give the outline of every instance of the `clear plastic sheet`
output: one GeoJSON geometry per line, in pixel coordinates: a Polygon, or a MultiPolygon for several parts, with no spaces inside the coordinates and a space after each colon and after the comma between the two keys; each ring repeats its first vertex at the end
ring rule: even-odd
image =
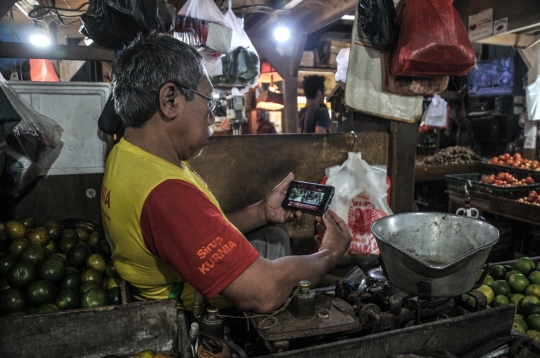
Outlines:
{"type": "Polygon", "coordinates": [[[394,76],[441,76],[448,75],[459,76],[464,75],[476,65],[476,58],[474,50],[468,37],[467,31],[458,13],[452,5],[452,0],[406,0],[399,14],[398,21],[400,32],[392,59],[391,72],[394,76]]]}

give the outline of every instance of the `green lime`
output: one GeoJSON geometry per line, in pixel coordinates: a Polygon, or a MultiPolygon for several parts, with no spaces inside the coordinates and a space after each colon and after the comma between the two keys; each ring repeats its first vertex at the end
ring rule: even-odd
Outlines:
{"type": "Polygon", "coordinates": [[[493,291],[490,287],[485,285],[481,285],[477,290],[484,294],[486,296],[488,305],[491,304],[495,296],[493,291]]]}
{"type": "Polygon", "coordinates": [[[48,220],[48,221],[43,222],[41,226],[45,228],[47,231],[51,240],[55,242],[57,242],[60,238],[62,230],[60,226],[57,222],[52,220],[48,220]]]}
{"type": "Polygon", "coordinates": [[[48,256],[46,249],[42,246],[31,243],[22,250],[19,256],[19,260],[31,262],[35,267],[37,267],[46,260],[47,260],[48,256]]]}
{"type": "Polygon", "coordinates": [[[509,284],[506,281],[502,280],[495,280],[490,286],[496,296],[499,295],[507,296],[511,293],[511,289],[509,284]]]}
{"type": "Polygon", "coordinates": [[[27,305],[24,291],[18,288],[10,288],[0,293],[0,310],[5,313],[12,312],[25,309],[27,305]]]}
{"type": "Polygon", "coordinates": [[[103,240],[99,241],[95,250],[96,250],[96,253],[100,254],[104,257],[108,259],[110,259],[112,252],[110,246],[106,240],[103,240]]]}
{"type": "Polygon", "coordinates": [[[495,280],[503,279],[507,272],[505,268],[501,265],[494,265],[489,272],[489,275],[495,280]]]}
{"type": "Polygon", "coordinates": [[[527,324],[529,329],[535,330],[538,331],[540,330],[540,314],[530,314],[526,319],[527,324]]]}
{"type": "Polygon", "coordinates": [[[528,278],[532,285],[533,284],[540,284],[540,271],[534,271],[529,274],[528,278]]]}
{"type": "Polygon", "coordinates": [[[27,231],[26,225],[25,227],[23,223],[22,223],[16,220],[12,220],[5,223],[7,229],[11,240],[25,238],[27,231]]]}
{"type": "Polygon", "coordinates": [[[37,227],[37,222],[35,218],[31,217],[24,217],[24,218],[16,219],[21,223],[28,229],[37,227]]]}
{"type": "Polygon", "coordinates": [[[67,274],[67,266],[65,262],[61,259],[52,257],[40,265],[38,271],[38,276],[42,279],[49,280],[55,283],[60,283],[66,278],[67,274]]]}
{"type": "Polygon", "coordinates": [[[525,296],[522,294],[521,294],[515,293],[517,294],[513,294],[510,298],[510,302],[516,306],[516,311],[521,312],[522,306],[522,302],[525,296]]]}
{"type": "MultiPolygon", "coordinates": [[[[67,255],[71,248],[79,243],[77,234],[72,230],[73,234],[62,235],[62,236],[59,241],[57,247],[59,252],[64,254],[67,255]]],[[[61,232],[63,233],[72,229],[66,229],[61,232]]]]}
{"type": "Polygon", "coordinates": [[[90,233],[86,228],[77,226],[74,229],[77,234],[79,238],[79,241],[85,242],[88,240],[90,233]]]}
{"type": "Polygon", "coordinates": [[[105,289],[100,287],[96,287],[91,289],[84,293],[81,299],[81,307],[86,308],[93,307],[97,307],[104,306],[109,304],[109,298],[108,294],[105,289]]]}
{"type": "Polygon", "coordinates": [[[97,246],[100,241],[104,240],[104,238],[100,231],[94,231],[90,233],[86,242],[86,244],[94,251],[95,251],[97,246]]]}
{"type": "Polygon", "coordinates": [[[88,257],[86,261],[85,266],[87,269],[94,269],[100,272],[100,273],[104,273],[106,269],[107,263],[106,259],[100,254],[93,254],[88,257]]]}
{"type": "Polygon", "coordinates": [[[5,276],[0,276],[0,293],[10,288],[10,287],[7,281],[7,277],[5,276]]]}
{"type": "Polygon", "coordinates": [[[77,290],[82,283],[82,281],[79,273],[72,271],[67,271],[66,278],[60,283],[59,288],[69,288],[75,290],[77,290]]]}
{"type": "Polygon", "coordinates": [[[94,269],[87,269],[81,273],[81,278],[83,282],[91,281],[95,281],[99,285],[103,282],[103,278],[102,274],[98,271],[94,269]]]}
{"type": "Polygon", "coordinates": [[[118,274],[114,265],[113,260],[110,260],[107,264],[105,271],[106,275],[111,278],[120,278],[119,274],[118,274]]]}
{"type": "Polygon", "coordinates": [[[59,307],[53,303],[46,303],[44,304],[43,304],[36,309],[35,314],[41,314],[54,313],[59,311],[59,307]]]}
{"type": "Polygon", "coordinates": [[[492,303],[494,307],[502,306],[505,305],[510,304],[510,300],[504,295],[498,295],[496,296],[495,296],[492,303]]]}
{"type": "Polygon", "coordinates": [[[524,293],[526,296],[531,295],[535,296],[539,298],[540,298],[540,285],[538,284],[529,284],[531,285],[527,286],[524,292],[524,293]]]}
{"type": "Polygon", "coordinates": [[[531,271],[533,271],[535,267],[535,262],[534,264],[533,260],[528,257],[521,257],[516,261],[515,265],[515,269],[516,269],[522,272],[525,276],[529,275],[531,271]]]}
{"type": "Polygon", "coordinates": [[[509,278],[513,275],[516,274],[521,274],[521,271],[517,270],[511,270],[513,271],[508,271],[506,275],[505,274],[505,279],[508,283],[509,278]]]}
{"type": "Polygon", "coordinates": [[[26,247],[31,243],[25,238],[19,238],[13,240],[8,247],[7,251],[18,258],[25,247],[26,247]]]}
{"type": "Polygon", "coordinates": [[[510,286],[513,292],[518,293],[522,293],[527,287],[530,284],[526,276],[522,274],[514,274],[508,279],[508,283],[510,286]]]}
{"type": "MultiPolygon", "coordinates": [[[[522,301],[522,311],[521,309],[522,314],[525,318],[532,314],[540,314],[540,303],[536,302],[528,302],[522,301]]],[[[535,296],[531,296],[529,297],[533,297],[535,296]]]]}
{"type": "Polygon", "coordinates": [[[25,261],[19,261],[13,265],[7,273],[6,275],[8,283],[11,287],[18,288],[25,288],[32,282],[36,280],[38,276],[36,267],[30,263],[25,261]]]}
{"type": "Polygon", "coordinates": [[[50,238],[48,232],[45,228],[41,227],[35,227],[37,228],[32,228],[28,230],[26,237],[30,242],[30,243],[42,246],[46,246],[50,242],[50,238]]]}
{"type": "Polygon", "coordinates": [[[80,307],[80,302],[81,298],[75,289],[65,288],[59,292],[57,297],[55,303],[61,310],[75,309],[80,307]]]}
{"type": "Polygon", "coordinates": [[[27,301],[30,306],[37,307],[41,306],[42,304],[54,302],[57,294],[57,289],[55,285],[52,281],[46,280],[39,280],[31,283],[26,290],[26,295],[27,301]]]}
{"type": "Polygon", "coordinates": [[[79,292],[82,296],[85,293],[89,290],[96,287],[101,287],[99,286],[101,285],[94,281],[86,281],[88,282],[84,282],[79,286],[78,290],[78,294],[79,292]]]}
{"type": "Polygon", "coordinates": [[[488,274],[487,276],[486,274],[485,280],[484,278],[483,284],[489,286],[495,281],[493,277],[488,274]]]}
{"type": "Polygon", "coordinates": [[[525,332],[525,334],[533,339],[533,341],[540,344],[540,332],[536,330],[529,330],[525,332]]]}
{"type": "Polygon", "coordinates": [[[82,269],[91,253],[89,248],[85,244],[79,243],[72,247],[67,254],[67,261],[69,265],[77,268],[82,269]]]}
{"type": "Polygon", "coordinates": [[[17,262],[17,258],[13,255],[8,253],[5,253],[0,255],[0,276],[4,276],[13,265],[17,262]]]}
{"type": "Polygon", "coordinates": [[[121,292],[119,287],[113,287],[107,290],[110,304],[117,305],[121,304],[121,292]]]}
{"type": "Polygon", "coordinates": [[[518,325],[521,329],[517,329],[513,327],[513,329],[515,329],[519,331],[524,332],[528,330],[528,326],[524,318],[515,316],[513,322],[514,325],[518,325]]]}

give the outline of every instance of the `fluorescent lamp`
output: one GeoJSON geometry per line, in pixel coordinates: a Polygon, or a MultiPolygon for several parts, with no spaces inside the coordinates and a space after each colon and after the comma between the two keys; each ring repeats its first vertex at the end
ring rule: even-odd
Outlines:
{"type": "Polygon", "coordinates": [[[348,21],[353,21],[355,20],[355,16],[353,15],[344,15],[340,18],[343,20],[348,21]]]}

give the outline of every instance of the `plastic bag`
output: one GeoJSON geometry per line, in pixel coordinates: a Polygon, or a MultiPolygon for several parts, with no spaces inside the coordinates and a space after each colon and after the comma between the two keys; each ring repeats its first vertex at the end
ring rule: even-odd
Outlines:
{"type": "Polygon", "coordinates": [[[436,93],[432,98],[430,103],[428,107],[423,114],[422,120],[427,127],[438,129],[444,129],[448,127],[448,114],[447,102],[443,99],[436,93]]]}
{"type": "Polygon", "coordinates": [[[257,84],[259,73],[259,58],[256,52],[255,52],[243,47],[238,47],[230,53],[228,53],[221,58],[223,74],[221,76],[211,77],[211,81],[214,85],[219,84],[225,84],[239,86],[254,86],[257,84]]]}
{"type": "Polygon", "coordinates": [[[339,52],[336,58],[337,66],[337,68],[335,76],[335,80],[336,82],[340,81],[346,83],[346,80],[349,60],[350,52],[350,48],[342,48],[339,52]]]}
{"type": "Polygon", "coordinates": [[[170,5],[166,4],[164,0],[92,0],[87,10],[80,18],[83,25],[80,30],[80,32],[100,45],[115,49],[120,49],[134,40],[138,33],[147,34],[154,30],[161,33],[168,32],[171,28],[174,21],[175,14],[170,5]]]}
{"type": "Polygon", "coordinates": [[[53,82],[59,82],[58,77],[51,60],[41,59],[30,59],[30,76],[32,81],[37,81],[44,82],[42,81],[53,82]]]}
{"type": "Polygon", "coordinates": [[[180,10],[177,15],[175,27],[174,37],[194,47],[207,47],[221,53],[227,53],[231,50],[233,30],[213,0],[188,0],[180,10]]]}
{"type": "Polygon", "coordinates": [[[325,171],[327,177],[326,185],[331,185],[335,187],[335,194],[329,209],[337,213],[347,224],[352,234],[352,241],[348,251],[348,255],[358,255],[363,256],[364,261],[369,261],[378,256],[379,252],[376,240],[369,229],[373,222],[382,217],[394,214],[387,203],[388,189],[386,171],[374,166],[371,166],[361,158],[361,153],[349,152],[347,160],[340,166],[327,167],[325,171]]]}
{"type": "Polygon", "coordinates": [[[393,76],[439,76],[450,75],[463,76],[476,65],[476,58],[474,50],[468,37],[467,31],[458,13],[452,5],[452,0],[406,0],[399,15],[398,20],[400,31],[392,59],[391,72],[393,76]]]}
{"type": "Polygon", "coordinates": [[[394,46],[398,36],[397,16],[393,0],[358,0],[358,19],[357,26],[360,26],[374,48],[382,50],[388,50],[394,46]]]}
{"type": "Polygon", "coordinates": [[[531,84],[526,87],[527,112],[529,120],[540,120],[540,76],[538,76],[536,80],[531,84]]]}
{"type": "Polygon", "coordinates": [[[0,76],[0,87],[11,103],[13,107],[21,117],[21,120],[6,137],[8,148],[6,151],[6,167],[8,167],[8,162],[11,157],[8,173],[14,184],[11,187],[10,194],[16,198],[28,184],[39,175],[41,168],[50,166],[58,156],[62,143],[60,140],[63,130],[55,121],[37,112],[23,99],[16,93],[2,76],[0,76]]]}
{"type": "Polygon", "coordinates": [[[384,90],[395,94],[407,96],[415,96],[422,95],[424,96],[431,95],[442,92],[447,88],[449,81],[449,76],[422,77],[402,76],[392,76],[390,69],[390,58],[385,56],[386,67],[384,83],[384,90]]]}

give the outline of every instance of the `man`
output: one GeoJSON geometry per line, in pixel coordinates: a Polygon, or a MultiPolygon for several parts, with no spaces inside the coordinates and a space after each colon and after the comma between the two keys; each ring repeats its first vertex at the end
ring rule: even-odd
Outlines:
{"type": "Polygon", "coordinates": [[[179,301],[181,307],[190,309],[194,288],[214,305],[224,307],[232,303],[240,309],[261,312],[270,312],[281,306],[301,279],[309,280],[314,286],[338,262],[348,248],[351,237],[346,225],[333,211],[318,219],[316,241],[323,249],[310,256],[287,256],[271,260],[263,258],[242,235],[269,223],[282,224],[299,217],[301,213],[283,209],[280,205],[293,175],[289,174],[264,200],[232,213],[225,215],[204,182],[190,167],[186,160],[200,155],[212,133],[214,101],[211,96],[213,88],[204,68],[201,57],[195,49],[169,36],[151,34],[146,37],[139,37],[119,54],[114,64],[113,89],[116,109],[126,127],[124,137],[113,148],[107,160],[101,198],[103,225],[113,250],[112,258],[118,273],[134,287],[134,297],[138,299],[166,299],[180,281],[185,283],[179,301]]]}
{"type": "Polygon", "coordinates": [[[265,117],[265,113],[260,109],[256,109],[257,119],[257,129],[256,133],[259,134],[275,134],[276,130],[274,124],[269,120],[265,117]]]}
{"type": "Polygon", "coordinates": [[[324,105],[325,99],[325,92],[324,77],[320,76],[309,76],[304,78],[303,85],[304,92],[306,99],[306,106],[300,110],[299,115],[300,133],[325,133],[330,132],[331,126],[331,122],[328,111],[324,105]]]}

